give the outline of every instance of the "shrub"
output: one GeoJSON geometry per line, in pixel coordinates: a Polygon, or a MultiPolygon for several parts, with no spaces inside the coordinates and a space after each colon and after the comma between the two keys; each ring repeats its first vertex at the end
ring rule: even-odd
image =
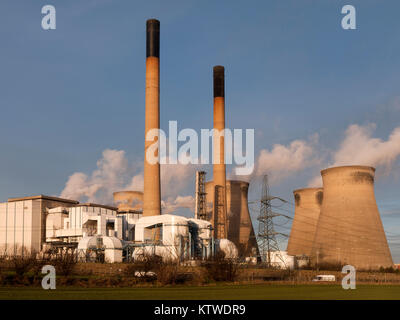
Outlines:
{"type": "Polygon", "coordinates": [[[77,262],[77,258],[75,254],[69,253],[63,253],[58,255],[50,261],[55,264],[56,271],[57,275],[63,275],[61,276],[67,277],[72,274],[73,271],[77,262]]]}
{"type": "Polygon", "coordinates": [[[238,276],[238,264],[232,259],[225,259],[222,257],[217,257],[207,261],[203,263],[203,267],[205,268],[208,278],[217,281],[227,281],[232,282],[236,280],[238,276]]]}
{"type": "Polygon", "coordinates": [[[150,281],[155,280],[155,272],[159,267],[162,263],[162,259],[160,257],[153,255],[146,255],[137,260],[129,263],[124,272],[126,276],[133,277],[137,278],[140,281],[150,281]]]}
{"type": "Polygon", "coordinates": [[[17,277],[22,277],[28,272],[29,272],[36,262],[36,255],[33,253],[27,253],[29,254],[21,255],[14,255],[9,257],[9,261],[11,269],[16,273],[17,277]]]}
{"type": "Polygon", "coordinates": [[[158,282],[163,285],[176,284],[179,279],[181,283],[183,279],[182,275],[179,274],[178,269],[178,265],[175,261],[171,261],[169,262],[164,262],[160,264],[157,265],[155,269],[156,277],[158,282]]]}

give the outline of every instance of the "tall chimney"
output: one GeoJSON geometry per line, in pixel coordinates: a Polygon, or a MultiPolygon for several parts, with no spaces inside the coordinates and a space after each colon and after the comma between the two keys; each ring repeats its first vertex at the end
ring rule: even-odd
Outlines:
{"type": "Polygon", "coordinates": [[[216,239],[227,239],[226,198],[226,171],[224,155],[224,138],[221,134],[225,128],[225,122],[224,79],[224,66],[214,66],[213,71],[214,107],[213,126],[217,133],[214,130],[213,142],[214,153],[213,176],[215,197],[214,200],[214,235],[216,239]]]}
{"type": "MultiPolygon", "coordinates": [[[[155,19],[149,19],[146,25],[146,74],[145,109],[145,137],[150,129],[160,129],[159,102],[159,59],[160,37],[160,22],[155,19]]],[[[160,166],[159,161],[154,164],[149,163],[146,158],[147,149],[155,142],[151,141],[145,141],[144,179],[143,216],[152,216],[161,214],[160,177],[160,166]]],[[[159,153],[156,155],[159,157],[159,153]]]]}

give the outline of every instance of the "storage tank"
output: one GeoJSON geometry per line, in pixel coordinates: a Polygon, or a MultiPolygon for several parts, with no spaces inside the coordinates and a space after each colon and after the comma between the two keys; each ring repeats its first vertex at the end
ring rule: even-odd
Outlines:
{"type": "Polygon", "coordinates": [[[343,166],[330,168],[321,171],[323,181],[324,197],[312,252],[314,262],[318,263],[341,264],[349,264],[360,269],[376,269],[380,267],[393,267],[392,259],[376,202],[374,191],[374,180],[375,168],[367,166],[343,166]]]}
{"type": "MultiPolygon", "coordinates": [[[[248,207],[248,193],[249,183],[245,181],[235,180],[226,180],[226,187],[227,221],[228,235],[228,239],[234,243],[238,249],[240,257],[253,256],[258,255],[258,247],[251,219],[248,207]]],[[[213,194],[214,185],[213,181],[206,182],[206,198],[208,203],[212,203],[214,199],[213,194]]]]}
{"type": "Polygon", "coordinates": [[[293,191],[295,202],[295,212],[287,248],[288,255],[296,256],[299,255],[305,255],[310,256],[315,235],[323,198],[323,188],[305,188],[299,189],[293,191]]]}
{"type": "Polygon", "coordinates": [[[225,259],[237,259],[239,255],[238,256],[238,251],[236,245],[231,241],[227,239],[216,239],[215,242],[216,252],[217,254],[221,253],[225,259]]]}

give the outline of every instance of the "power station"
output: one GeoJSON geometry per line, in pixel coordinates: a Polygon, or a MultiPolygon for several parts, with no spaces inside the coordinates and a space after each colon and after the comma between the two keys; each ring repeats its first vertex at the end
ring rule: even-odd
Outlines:
{"type": "Polygon", "coordinates": [[[294,191],[295,203],[295,213],[287,250],[290,255],[307,255],[314,266],[326,266],[351,265],[359,269],[365,270],[392,267],[393,263],[391,255],[375,198],[374,187],[375,168],[366,166],[342,166],[329,168],[321,171],[323,183],[323,188],[308,188],[294,191]]]}
{"type": "Polygon", "coordinates": [[[316,233],[318,220],[320,215],[321,207],[323,199],[323,188],[306,188],[293,191],[295,202],[295,214],[292,226],[290,237],[288,242],[287,251],[289,255],[298,256],[307,255],[305,256],[310,256],[312,251],[313,241],[316,233]]]}
{"type": "Polygon", "coordinates": [[[324,195],[311,255],[319,263],[350,264],[357,268],[368,269],[375,269],[381,267],[392,267],[393,263],[376,202],[374,191],[374,181],[375,169],[367,166],[345,166],[329,168],[321,171],[323,181],[324,195]]]}
{"type": "MultiPolygon", "coordinates": [[[[189,219],[178,215],[162,214],[161,207],[160,155],[157,150],[155,162],[149,161],[146,157],[150,147],[156,143],[159,147],[159,141],[151,136],[152,131],[160,129],[160,21],[151,18],[146,24],[145,134],[144,163],[144,192],[126,190],[114,192],[114,206],[106,206],[101,204],[83,203],[73,200],[41,195],[39,196],[9,199],[8,202],[0,204],[0,251],[10,255],[22,255],[26,252],[61,251],[77,252],[82,261],[90,261],[92,253],[103,249],[107,262],[118,262],[131,257],[138,258],[146,254],[154,254],[166,259],[180,260],[205,259],[214,255],[217,250],[232,258],[236,258],[239,254],[235,243],[249,252],[249,245],[246,241],[251,238],[250,245],[254,252],[256,244],[249,213],[247,207],[247,194],[248,184],[241,187],[233,194],[229,193],[229,208],[234,214],[229,235],[233,242],[228,239],[228,232],[226,186],[226,175],[224,159],[224,138],[215,133],[213,139],[217,162],[214,166],[214,180],[216,184],[209,196],[212,202],[216,200],[211,219],[207,221],[206,197],[204,179],[202,192],[199,199],[204,204],[203,213],[189,219]],[[233,232],[236,223],[242,227],[233,232]]],[[[225,127],[224,88],[224,67],[217,65],[214,69],[214,128],[222,131],[225,127]]]]}
{"type": "MultiPolygon", "coordinates": [[[[146,24],[145,130],[144,157],[144,191],[115,190],[113,206],[89,203],[80,203],[75,200],[41,195],[32,197],[12,198],[0,205],[0,253],[22,255],[26,252],[63,251],[76,253],[81,261],[92,261],[93,252],[103,251],[107,262],[120,262],[124,260],[137,259],[151,253],[165,259],[184,261],[209,258],[221,251],[226,257],[255,262],[260,254],[248,206],[249,181],[226,180],[225,147],[225,67],[218,65],[213,68],[213,179],[206,182],[204,171],[196,173],[196,189],[195,214],[193,218],[162,213],[161,200],[160,162],[149,162],[146,156],[152,145],[161,143],[151,135],[151,131],[160,129],[160,21],[151,18],[146,24]]],[[[322,170],[323,187],[298,189],[294,191],[295,213],[287,249],[287,254],[293,257],[306,256],[315,265],[340,265],[349,264],[361,269],[373,269],[392,266],[393,262],[374,195],[374,168],[365,166],[343,166],[322,170]]],[[[156,158],[161,158],[157,150],[156,158]]]]}

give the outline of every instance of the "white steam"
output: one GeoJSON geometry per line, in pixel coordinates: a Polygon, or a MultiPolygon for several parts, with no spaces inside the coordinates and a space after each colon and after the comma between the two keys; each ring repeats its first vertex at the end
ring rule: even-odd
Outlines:
{"type": "MultiPolygon", "coordinates": [[[[387,174],[390,172],[393,164],[400,155],[400,127],[395,128],[389,136],[387,140],[384,140],[372,137],[376,127],[375,123],[363,126],[354,124],[349,126],[346,131],[345,136],[337,151],[333,152],[332,159],[327,167],[350,165],[364,165],[383,168],[387,174]]],[[[322,185],[322,178],[318,175],[313,178],[309,183],[309,186],[318,186],[322,185]]]]}
{"type": "MultiPolygon", "coordinates": [[[[60,197],[82,201],[93,202],[103,204],[113,204],[113,192],[125,190],[139,191],[143,191],[143,170],[134,170],[142,165],[137,163],[131,164],[130,165],[123,150],[115,150],[105,149],[102,154],[102,158],[97,163],[97,169],[89,175],[81,172],[76,172],[70,176],[60,197]]],[[[189,186],[194,185],[195,177],[195,173],[199,166],[178,164],[173,165],[166,164],[161,166],[161,189],[165,213],[173,211],[179,208],[187,208],[194,211],[194,200],[192,196],[184,196],[183,194],[188,191],[189,186]]]]}
{"type": "MultiPolygon", "coordinates": [[[[262,149],[256,159],[255,169],[252,175],[247,177],[241,176],[237,176],[236,178],[248,180],[268,174],[269,181],[273,183],[277,183],[286,178],[309,167],[314,166],[320,161],[315,155],[315,146],[318,142],[318,136],[316,133],[307,140],[294,140],[287,145],[277,144],[273,145],[272,150],[262,149]]],[[[229,176],[233,178],[235,176],[231,175],[229,176]]]]}
{"type": "Polygon", "coordinates": [[[128,171],[128,162],[123,151],[105,149],[102,154],[102,158],[97,163],[97,169],[89,176],[81,172],[76,172],[70,176],[60,196],[64,198],[81,200],[84,199],[89,202],[112,203],[112,193],[121,189],[124,184],[125,175],[128,171]]]}

